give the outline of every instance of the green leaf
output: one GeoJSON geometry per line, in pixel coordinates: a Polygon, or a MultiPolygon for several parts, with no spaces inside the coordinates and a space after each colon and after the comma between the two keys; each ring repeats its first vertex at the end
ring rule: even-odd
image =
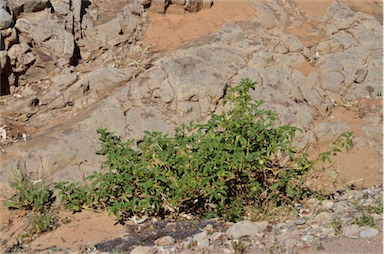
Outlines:
{"type": "Polygon", "coordinates": [[[8,207],[11,208],[16,209],[20,209],[21,207],[21,205],[18,205],[11,201],[4,201],[3,204],[8,207]]]}

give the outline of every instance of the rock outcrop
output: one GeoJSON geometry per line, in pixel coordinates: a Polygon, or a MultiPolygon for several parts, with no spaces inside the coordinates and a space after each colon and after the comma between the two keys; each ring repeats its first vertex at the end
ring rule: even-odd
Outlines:
{"type": "Polygon", "coordinates": [[[2,71],[1,94],[20,92],[25,85],[37,82],[70,66],[75,66],[80,62],[88,62],[93,60],[103,52],[116,46],[135,42],[141,37],[146,20],[144,7],[136,1],[114,1],[115,8],[110,11],[116,11],[114,17],[107,20],[98,17],[99,3],[104,1],[41,0],[37,1],[20,1],[3,2],[0,10],[1,42],[1,53],[2,71]]]}

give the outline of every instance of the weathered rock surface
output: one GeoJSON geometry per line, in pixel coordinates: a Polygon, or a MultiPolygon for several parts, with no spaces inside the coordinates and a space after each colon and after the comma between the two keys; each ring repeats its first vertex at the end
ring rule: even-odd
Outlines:
{"type": "MultiPolygon", "coordinates": [[[[319,25],[330,37],[309,50],[314,54],[318,53],[318,58],[315,62],[319,69],[319,78],[321,83],[321,87],[328,93],[331,98],[336,99],[341,94],[343,99],[352,101],[364,97],[372,97],[381,91],[383,76],[381,68],[382,64],[382,47],[381,43],[383,36],[382,24],[378,20],[371,16],[359,12],[355,12],[347,5],[343,3],[334,3],[328,10],[325,21],[319,25]]],[[[309,58],[315,59],[310,56],[309,58]]]]}
{"type": "Polygon", "coordinates": [[[114,5],[110,6],[112,10],[116,10],[115,17],[109,19],[98,17],[98,10],[102,8],[105,3],[99,0],[91,1],[53,0],[26,1],[19,0],[10,2],[10,6],[6,5],[0,9],[1,43],[0,50],[4,50],[12,60],[10,64],[12,69],[12,73],[2,72],[2,95],[19,91],[27,84],[35,83],[56,71],[86,61],[92,60],[101,53],[118,45],[136,42],[141,37],[146,19],[143,6],[136,1],[114,1],[114,5]]]}
{"type": "Polygon", "coordinates": [[[0,11],[0,27],[1,29],[5,29],[9,27],[12,23],[13,22],[12,15],[5,10],[6,9],[1,8],[0,11]]]}

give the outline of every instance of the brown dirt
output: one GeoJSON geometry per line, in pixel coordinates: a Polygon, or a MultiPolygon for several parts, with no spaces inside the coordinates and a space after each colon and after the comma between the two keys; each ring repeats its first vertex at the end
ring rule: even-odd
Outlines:
{"type": "MultiPolygon", "coordinates": [[[[217,31],[225,24],[237,21],[257,19],[255,12],[249,5],[251,0],[234,1],[222,0],[215,0],[212,8],[193,14],[178,15],[174,14],[165,15],[150,13],[149,18],[150,22],[145,34],[144,43],[152,46],[152,50],[159,51],[171,51],[191,40],[217,31]]],[[[91,241],[98,242],[104,240],[112,239],[126,234],[126,228],[120,225],[113,219],[104,214],[85,211],[77,214],[62,212],[55,216],[60,217],[61,225],[53,231],[42,235],[29,244],[30,248],[37,250],[33,253],[45,253],[52,247],[60,247],[59,253],[66,249],[73,251],[82,249],[91,241]]],[[[371,149],[366,149],[362,151],[356,149],[345,155],[341,155],[336,158],[339,166],[341,176],[345,182],[367,187],[382,182],[382,167],[379,163],[381,158],[371,149]]],[[[308,23],[304,25],[292,24],[287,30],[300,38],[306,46],[312,45],[322,39],[322,35],[314,33],[312,29],[312,18],[324,14],[332,0],[319,0],[315,1],[301,0],[296,0],[298,6],[308,18],[308,23]]],[[[25,233],[28,221],[28,215],[15,211],[10,211],[1,204],[0,209],[0,251],[17,243],[21,233],[25,233]]],[[[365,135],[357,130],[365,123],[366,119],[364,115],[356,116],[360,110],[377,110],[382,107],[382,100],[367,100],[352,108],[339,107],[335,108],[329,118],[320,120],[326,120],[339,119],[347,122],[356,135],[365,135]]],[[[382,1],[376,0],[347,0],[351,7],[357,10],[373,14],[378,17],[382,17],[382,1]]],[[[343,247],[340,243],[352,246],[367,246],[372,244],[367,242],[350,243],[346,241],[339,242],[335,240],[337,244],[331,243],[326,249],[326,253],[343,253],[343,247]]],[[[306,75],[315,70],[308,62],[296,67],[306,75]]],[[[371,253],[381,253],[379,246],[374,248],[371,253]]],[[[381,241],[375,240],[376,245],[381,241]]],[[[382,138],[382,134],[375,138],[382,138]]]]}
{"type": "MultiPolygon", "coordinates": [[[[50,250],[56,249],[59,253],[65,250],[86,250],[87,247],[102,241],[111,240],[126,233],[126,227],[118,223],[114,218],[102,213],[98,213],[84,210],[80,213],[73,213],[65,211],[61,211],[54,216],[57,220],[55,227],[58,227],[50,232],[41,234],[37,239],[26,245],[22,244],[28,249],[32,249],[34,253],[45,253],[50,250]]],[[[2,252],[7,248],[18,245],[22,240],[20,233],[24,234],[28,234],[28,227],[29,217],[32,214],[18,211],[9,211],[1,202],[0,207],[0,251],[2,252]]]]}
{"type": "MultiPolygon", "coordinates": [[[[319,117],[314,123],[341,121],[346,123],[353,134],[352,137],[355,146],[348,153],[341,153],[332,158],[334,166],[326,170],[319,179],[312,179],[311,182],[321,188],[331,190],[337,188],[343,188],[353,186],[357,188],[366,188],[382,184],[383,182],[383,172],[382,159],[376,149],[365,144],[360,144],[358,140],[372,138],[380,142],[383,138],[382,132],[378,133],[373,136],[369,136],[360,129],[367,124],[367,118],[373,115],[380,116],[382,113],[383,102],[380,97],[379,99],[367,99],[361,100],[356,106],[338,106],[334,108],[329,116],[325,117],[319,117]]],[[[318,150],[323,151],[329,147],[331,140],[319,139],[318,150]]]]}
{"type": "Polygon", "coordinates": [[[153,51],[170,51],[179,47],[190,40],[216,32],[225,24],[226,24],[238,21],[253,20],[257,17],[254,10],[250,5],[251,0],[215,0],[212,8],[203,10],[196,13],[188,13],[184,15],[172,14],[165,14],[149,13],[149,26],[147,27],[143,42],[148,45],[151,45],[153,51]]]}
{"type": "Polygon", "coordinates": [[[383,253],[383,242],[379,239],[384,239],[382,234],[376,238],[372,239],[357,239],[345,238],[341,240],[339,239],[333,239],[325,241],[316,241],[310,246],[304,249],[298,250],[297,254],[315,254],[319,253],[327,254],[325,253],[340,254],[346,254],[346,253],[350,254],[354,253],[375,254],[379,254],[383,253]],[[317,247],[322,245],[322,248],[317,247]]]}

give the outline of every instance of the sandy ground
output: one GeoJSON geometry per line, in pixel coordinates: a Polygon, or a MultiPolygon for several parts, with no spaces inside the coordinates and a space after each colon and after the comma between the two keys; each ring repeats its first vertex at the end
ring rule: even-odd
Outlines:
{"type": "Polygon", "coordinates": [[[355,253],[374,254],[383,254],[383,241],[382,243],[383,236],[381,232],[381,235],[373,239],[350,239],[352,238],[335,239],[324,241],[319,244],[319,242],[314,242],[310,248],[301,250],[298,251],[298,254],[314,254],[321,253],[326,254],[324,253],[331,254],[351,254],[355,253]],[[316,247],[318,246],[322,246],[322,248],[316,247]]]}
{"type": "Polygon", "coordinates": [[[232,0],[215,0],[213,7],[209,9],[205,9],[193,14],[189,13],[183,15],[173,14],[165,14],[149,13],[149,25],[147,28],[143,42],[152,46],[152,50],[161,51],[170,51],[179,47],[185,42],[216,32],[225,24],[231,23],[236,21],[253,20],[256,18],[255,11],[249,6],[250,0],[244,0],[236,1],[232,0]]]}
{"type": "MultiPolygon", "coordinates": [[[[255,12],[249,5],[250,0],[214,0],[214,7],[197,13],[180,15],[172,14],[165,15],[150,13],[149,18],[150,22],[145,34],[144,43],[151,46],[152,50],[159,51],[171,51],[191,40],[217,31],[225,24],[237,21],[258,19],[255,12]]],[[[111,239],[124,235],[127,231],[113,219],[104,214],[85,211],[77,214],[62,212],[58,215],[62,221],[62,225],[53,231],[43,235],[28,245],[42,253],[46,253],[50,248],[55,246],[64,249],[70,248],[74,250],[82,249],[85,244],[111,239]]],[[[353,182],[360,186],[371,186],[382,181],[382,166],[372,166],[372,161],[376,162],[380,160],[372,151],[368,151],[364,154],[352,151],[351,153],[338,157],[337,160],[340,164],[340,168],[349,169],[340,172],[341,176],[346,178],[346,182],[353,182]]],[[[324,242],[325,251],[316,251],[315,246],[305,250],[300,250],[301,253],[383,253],[382,242],[382,235],[370,240],[342,239],[331,240],[324,242]]],[[[28,218],[26,214],[7,210],[4,206],[0,204],[0,251],[8,244],[17,243],[18,235],[26,229],[28,218]]],[[[295,23],[287,29],[300,38],[307,45],[315,43],[322,38],[316,36],[308,35],[311,25],[311,18],[324,14],[332,0],[296,0],[299,7],[309,20],[307,26],[295,26],[295,23]]],[[[333,119],[349,121],[350,126],[356,130],[365,122],[364,118],[354,117],[360,108],[348,109],[341,107],[334,110],[332,114],[333,119]]],[[[346,0],[355,10],[371,13],[382,18],[382,2],[378,0],[346,0]]],[[[314,70],[312,66],[306,64],[297,67],[308,74],[314,70]]],[[[379,107],[383,107],[381,101],[374,101],[379,107]]]]}

